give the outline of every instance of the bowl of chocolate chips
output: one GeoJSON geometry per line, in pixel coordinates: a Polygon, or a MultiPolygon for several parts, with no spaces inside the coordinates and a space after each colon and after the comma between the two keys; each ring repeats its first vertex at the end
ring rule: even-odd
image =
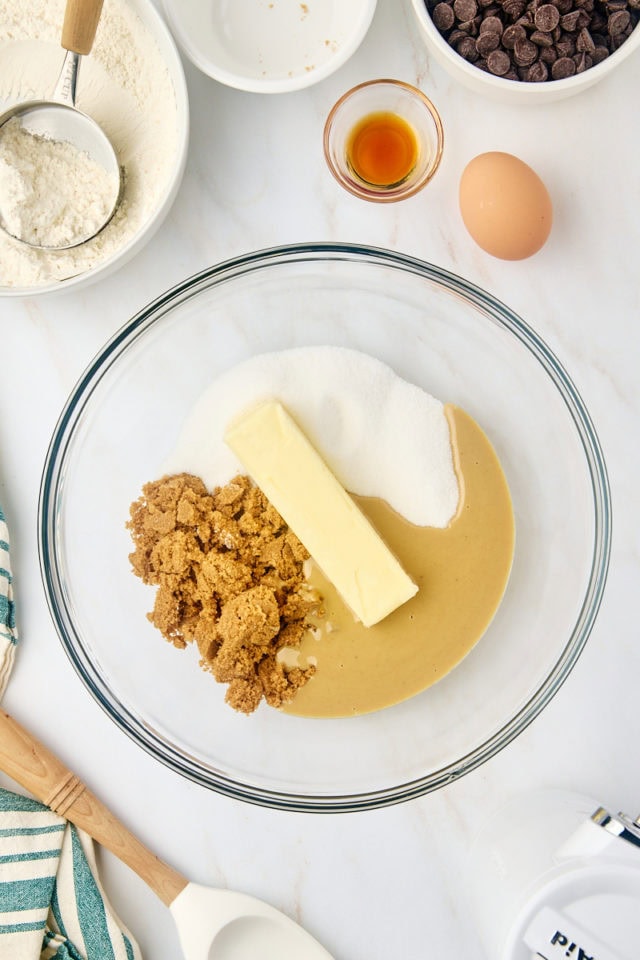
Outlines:
{"type": "Polygon", "coordinates": [[[640,47],[640,0],[411,0],[417,21],[428,47],[440,64],[465,85],[496,99],[519,103],[552,101],[575,94],[604,78],[624,59],[640,47]]]}

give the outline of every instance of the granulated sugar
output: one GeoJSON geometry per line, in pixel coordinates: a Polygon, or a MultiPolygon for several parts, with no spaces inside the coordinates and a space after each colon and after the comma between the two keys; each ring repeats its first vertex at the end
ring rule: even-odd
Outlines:
{"type": "MultiPolygon", "coordinates": [[[[134,11],[122,0],[106,0],[92,53],[82,59],[79,78],[77,106],[100,124],[114,146],[126,175],[123,199],[110,224],[94,239],[70,250],[57,252],[33,250],[5,235],[0,235],[0,286],[37,287],[87,271],[110,258],[132,241],[159,205],[173,170],[177,148],[177,119],[175,93],[169,72],[153,37],[134,11]]],[[[64,53],[59,43],[64,14],[65,0],[2,0],[0,7],[0,111],[21,101],[50,97],[61,67],[64,53]]]]}
{"type": "Polygon", "coordinates": [[[36,135],[24,127],[19,119],[15,118],[3,124],[0,130],[0,222],[11,235],[31,244],[47,247],[65,247],[95,235],[108,219],[118,192],[118,178],[73,144],[36,135]]]}
{"type": "Polygon", "coordinates": [[[201,477],[209,489],[227,483],[235,474],[245,472],[222,438],[226,427],[239,414],[261,400],[280,399],[344,487],[351,493],[381,498],[409,521],[420,526],[446,527],[457,511],[459,490],[454,467],[449,426],[443,404],[418,387],[401,379],[386,364],[357,351],[334,347],[308,347],[259,355],[236,366],[218,378],[196,403],[185,424],[175,448],[161,469],[168,474],[187,472],[201,477]]]}

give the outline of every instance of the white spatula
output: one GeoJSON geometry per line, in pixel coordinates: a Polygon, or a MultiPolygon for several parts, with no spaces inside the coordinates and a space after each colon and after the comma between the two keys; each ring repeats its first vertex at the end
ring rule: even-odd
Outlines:
{"type": "Polygon", "coordinates": [[[186,960],[334,960],[327,951],[309,934],[278,910],[251,896],[207,887],[192,883],[158,858],[135,837],[54,755],[4,711],[0,711],[0,768],[42,802],[84,830],[136,872],[169,908],[175,921],[186,960]]]}

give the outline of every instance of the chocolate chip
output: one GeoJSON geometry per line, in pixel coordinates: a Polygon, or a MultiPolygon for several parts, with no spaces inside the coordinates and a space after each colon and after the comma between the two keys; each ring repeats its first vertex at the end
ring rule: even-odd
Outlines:
{"type": "Polygon", "coordinates": [[[565,79],[576,74],[576,65],[572,59],[568,57],[561,57],[552,65],[551,72],[553,80],[565,79]]]}
{"type": "Polygon", "coordinates": [[[558,57],[555,47],[547,47],[540,50],[539,60],[550,66],[555,62],[558,57]]]}
{"type": "Polygon", "coordinates": [[[499,38],[503,31],[503,23],[497,16],[493,15],[484,18],[480,25],[480,33],[494,33],[498,35],[499,38]]]}
{"type": "Polygon", "coordinates": [[[523,26],[515,24],[505,27],[501,39],[503,48],[508,50],[512,50],[518,40],[522,40],[526,39],[526,32],[523,26]]]}
{"type": "Polygon", "coordinates": [[[531,11],[528,11],[516,21],[517,24],[522,26],[529,31],[535,29],[533,14],[531,11]]]}
{"type": "Polygon", "coordinates": [[[470,62],[475,62],[478,58],[478,54],[476,49],[475,42],[472,37],[465,37],[456,45],[456,51],[466,60],[470,62]]]}
{"type": "Polygon", "coordinates": [[[478,35],[478,27],[474,19],[460,22],[459,27],[463,32],[469,36],[474,37],[478,35]]]}
{"type": "Polygon", "coordinates": [[[476,49],[481,57],[487,58],[490,53],[498,48],[500,44],[500,39],[497,33],[489,31],[480,34],[476,41],[476,49]]]}
{"type": "Polygon", "coordinates": [[[579,54],[575,54],[573,59],[576,65],[576,72],[579,73],[583,72],[588,69],[592,66],[592,61],[591,57],[587,54],[583,52],[579,54]]]}
{"type": "Polygon", "coordinates": [[[607,20],[600,12],[596,11],[592,16],[591,21],[589,26],[589,30],[592,35],[600,33],[606,33],[607,29],[607,20]]]}
{"type": "Polygon", "coordinates": [[[580,10],[573,10],[562,16],[560,20],[560,24],[563,30],[569,32],[574,32],[577,28],[580,17],[580,10]]]}
{"type": "Polygon", "coordinates": [[[538,49],[535,44],[526,39],[517,41],[513,49],[515,63],[519,66],[529,66],[538,58],[538,49]]]}
{"type": "Polygon", "coordinates": [[[627,10],[620,10],[610,14],[608,21],[608,29],[611,36],[616,36],[622,34],[631,23],[631,16],[627,10]]]}
{"type": "Polygon", "coordinates": [[[560,23],[560,14],[557,8],[552,3],[546,3],[539,7],[535,13],[534,18],[535,27],[540,31],[549,33],[560,23]]]}
{"type": "Polygon", "coordinates": [[[579,52],[583,52],[592,53],[595,48],[595,44],[591,35],[587,29],[583,28],[580,32],[576,40],[576,50],[579,52]]]}
{"type": "Polygon", "coordinates": [[[506,52],[502,50],[495,50],[490,53],[487,59],[487,64],[490,72],[494,75],[499,76],[503,76],[508,72],[511,67],[511,62],[510,58],[506,52]]]}
{"type": "Polygon", "coordinates": [[[519,19],[523,14],[526,8],[525,0],[504,0],[503,9],[504,14],[507,20],[513,23],[519,19]]]}
{"type": "Polygon", "coordinates": [[[476,16],[477,10],[476,0],[454,0],[453,9],[457,18],[462,22],[471,20],[476,16]]]}
{"type": "Polygon", "coordinates": [[[607,48],[602,46],[596,46],[594,50],[591,55],[594,65],[598,64],[604,60],[608,57],[609,53],[607,48]]]}
{"type": "Polygon", "coordinates": [[[448,4],[444,2],[440,2],[435,7],[432,13],[432,18],[435,25],[440,32],[445,32],[451,29],[455,22],[455,15],[452,7],[448,4]]]}
{"type": "Polygon", "coordinates": [[[561,15],[568,13],[572,9],[573,5],[573,0],[553,0],[553,3],[556,7],[561,15]]]}
{"type": "Polygon", "coordinates": [[[547,65],[543,62],[539,60],[528,69],[527,78],[527,82],[543,82],[547,80],[549,73],[547,65]]]}
{"type": "Polygon", "coordinates": [[[539,47],[549,47],[553,46],[553,38],[551,34],[540,31],[535,31],[530,35],[530,40],[539,47]]]}
{"type": "Polygon", "coordinates": [[[559,57],[572,57],[576,51],[576,47],[574,39],[568,35],[565,35],[562,39],[557,42],[555,47],[559,57]]]}

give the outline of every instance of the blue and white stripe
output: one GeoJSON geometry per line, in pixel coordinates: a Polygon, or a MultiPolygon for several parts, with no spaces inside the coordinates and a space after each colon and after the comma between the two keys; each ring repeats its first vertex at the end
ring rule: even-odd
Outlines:
{"type": "Polygon", "coordinates": [[[4,691],[10,675],[14,660],[15,646],[18,638],[15,620],[15,607],[13,595],[13,581],[11,569],[9,547],[9,534],[4,515],[0,506],[0,697],[4,691]]]}
{"type": "Polygon", "coordinates": [[[99,960],[140,960],[139,950],[132,936],[113,912],[98,879],[93,844],[89,838],[46,807],[27,797],[0,789],[0,960],[99,960]]]}
{"type": "Polygon", "coordinates": [[[65,821],[26,798],[0,790],[0,958],[36,958],[40,955],[44,929],[52,898],[65,829],[65,821]]]}
{"type": "MultiPolygon", "coordinates": [[[[30,798],[0,788],[0,960],[141,960],[138,945],[111,908],[98,877],[93,841],[47,807],[30,798]]],[[[0,507],[0,698],[3,693],[11,671],[17,639],[8,529],[0,507]]]]}

